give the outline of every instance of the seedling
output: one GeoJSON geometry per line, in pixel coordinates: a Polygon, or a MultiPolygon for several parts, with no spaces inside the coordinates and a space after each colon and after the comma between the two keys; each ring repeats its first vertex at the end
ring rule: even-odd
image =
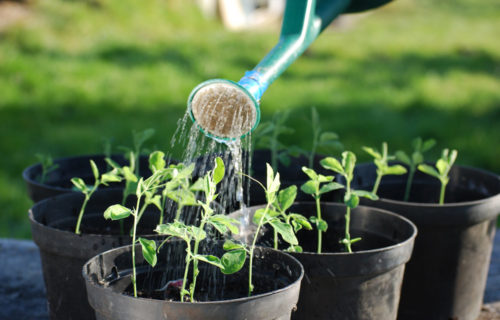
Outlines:
{"type": "Polygon", "coordinates": [[[424,162],[424,158],[423,154],[432,148],[435,144],[435,139],[429,139],[424,141],[419,136],[412,141],[413,151],[411,157],[404,152],[400,150],[395,153],[396,159],[407,165],[409,167],[408,172],[408,178],[405,190],[404,201],[408,201],[409,199],[411,187],[416,169],[417,169],[418,165],[424,162]]]}
{"type": "Polygon", "coordinates": [[[359,237],[352,239],[350,233],[350,224],[351,210],[358,206],[360,197],[364,197],[373,200],[377,200],[378,198],[374,193],[362,190],[353,190],[351,187],[351,183],[353,179],[353,174],[356,161],[356,157],[355,154],[349,151],[342,152],[342,162],[340,162],[336,159],[332,157],[327,157],[320,162],[323,167],[338,173],[344,177],[345,181],[345,191],[344,202],[346,206],[345,223],[345,237],[340,242],[345,245],[346,250],[350,253],[352,252],[352,244],[361,240],[359,237]]]}
{"type": "Polygon", "coordinates": [[[53,161],[52,157],[49,155],[41,154],[39,153],[35,155],[41,164],[42,168],[42,172],[40,176],[38,178],[38,182],[43,184],[46,180],[47,175],[51,172],[57,169],[59,166],[58,164],[54,164],[53,161]]]}
{"type": "MultiPolygon", "coordinates": [[[[239,232],[237,220],[220,214],[215,214],[210,204],[217,198],[216,189],[217,185],[223,179],[225,172],[225,168],[222,159],[218,157],[215,161],[215,165],[214,169],[201,178],[189,188],[193,191],[202,191],[205,196],[204,201],[197,200],[197,205],[202,207],[201,221],[199,226],[187,225],[177,219],[171,223],[158,225],[155,231],[160,234],[169,236],[165,242],[172,237],[176,237],[183,240],[186,244],[185,270],[180,295],[180,299],[182,303],[187,295],[192,303],[193,302],[197,278],[199,271],[198,265],[200,261],[211,264],[217,267],[225,274],[230,274],[239,271],[242,267],[244,263],[246,254],[244,250],[237,248],[228,248],[225,244],[224,249],[230,250],[219,259],[217,256],[199,254],[199,245],[202,240],[206,239],[207,235],[205,228],[209,224],[223,234],[229,231],[236,234],[239,232]],[[192,275],[192,280],[187,290],[188,273],[191,263],[193,264],[192,275]]],[[[186,193],[182,192],[177,195],[181,201],[190,201],[190,195],[186,196],[186,193]]]]}
{"type": "Polygon", "coordinates": [[[76,188],[84,194],[84,201],[81,208],[78,216],[77,223],[75,229],[76,234],[81,234],[80,227],[81,223],[87,204],[94,192],[98,189],[99,185],[106,185],[110,182],[118,182],[122,179],[118,176],[116,171],[112,171],[104,174],[99,178],[99,171],[94,161],[90,159],[90,163],[94,177],[94,183],[92,186],[88,186],[83,179],[76,177],[72,178],[71,181],[76,188]]]}
{"type": "MultiPolygon", "coordinates": [[[[150,156],[150,165],[154,170],[153,174],[148,179],[140,178],[138,181],[136,191],[136,204],[133,210],[119,204],[111,205],[104,213],[104,219],[121,220],[127,218],[131,215],[133,216],[133,225],[131,233],[132,237],[132,246],[139,242],[141,246],[144,259],[153,267],[157,264],[156,247],[156,243],[152,240],[141,238],[137,239],[136,235],[137,231],[137,226],[147,207],[152,204],[161,210],[161,196],[156,193],[163,183],[168,177],[169,168],[165,168],[165,164],[161,156],[150,156]]],[[[134,297],[137,297],[136,275],[135,256],[135,251],[133,248],[132,253],[132,266],[133,270],[132,279],[134,297]]],[[[162,153],[158,151],[161,155],[162,153]]]]}
{"type": "Polygon", "coordinates": [[[338,150],[339,149],[343,149],[343,145],[339,142],[337,133],[325,131],[322,130],[318,112],[314,106],[311,110],[312,115],[311,119],[312,129],[313,133],[312,146],[311,150],[308,155],[308,164],[309,168],[313,168],[314,156],[318,148],[326,148],[338,150]]]}
{"type": "MultiPolygon", "coordinates": [[[[322,219],[321,212],[320,199],[322,194],[335,190],[343,188],[341,184],[333,182],[335,176],[326,176],[316,173],[312,168],[303,167],[302,170],[310,179],[300,187],[304,193],[309,194],[315,199],[316,205],[316,212],[317,216],[311,216],[310,220],[316,227],[318,236],[317,249],[317,253],[322,253],[322,233],[327,231],[328,225],[326,221],[322,219]]],[[[322,163],[322,166],[328,169],[330,168],[326,167],[322,163]]]]}
{"type": "Polygon", "coordinates": [[[440,180],[441,186],[439,204],[444,204],[445,193],[446,187],[449,181],[449,172],[453,165],[456,159],[458,154],[457,150],[452,150],[450,153],[449,149],[444,149],[442,152],[441,158],[437,160],[435,167],[438,168],[436,169],[426,164],[420,164],[418,167],[419,170],[440,180]]]}
{"type": "Polygon", "coordinates": [[[363,147],[362,149],[374,158],[374,162],[377,168],[377,176],[372,192],[373,194],[377,194],[378,190],[381,180],[384,175],[401,175],[407,172],[406,168],[401,165],[389,165],[388,161],[396,159],[396,156],[388,155],[388,147],[386,142],[382,142],[382,150],[381,152],[376,149],[368,147],[363,147]]]}

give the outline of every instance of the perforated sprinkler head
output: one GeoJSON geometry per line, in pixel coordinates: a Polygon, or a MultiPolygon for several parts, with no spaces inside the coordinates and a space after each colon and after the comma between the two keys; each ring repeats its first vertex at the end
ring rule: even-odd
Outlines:
{"type": "Polygon", "coordinates": [[[242,138],[252,131],[258,124],[260,120],[260,110],[258,101],[255,98],[245,87],[233,81],[222,79],[214,79],[203,82],[193,89],[188,99],[188,110],[193,121],[204,134],[219,140],[234,140],[242,138]]]}

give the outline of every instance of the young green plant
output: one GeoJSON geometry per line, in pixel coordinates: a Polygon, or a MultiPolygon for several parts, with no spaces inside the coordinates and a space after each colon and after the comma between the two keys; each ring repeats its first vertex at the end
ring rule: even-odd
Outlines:
{"type": "Polygon", "coordinates": [[[302,169],[304,173],[311,179],[307,181],[301,186],[301,190],[305,193],[310,195],[314,198],[316,205],[316,216],[311,216],[310,221],[316,226],[318,238],[317,243],[317,253],[322,253],[322,233],[327,231],[328,225],[326,221],[322,219],[321,210],[320,199],[322,194],[335,190],[341,189],[344,187],[340,184],[333,181],[335,176],[326,176],[316,173],[312,168],[303,167],[302,169]]]}
{"type": "Polygon", "coordinates": [[[87,204],[94,192],[98,189],[99,185],[106,185],[110,182],[117,182],[121,181],[120,176],[113,170],[100,176],[99,175],[99,171],[94,161],[90,159],[90,163],[94,178],[94,183],[92,186],[88,186],[83,179],[76,177],[72,178],[71,181],[75,188],[84,194],[84,200],[78,216],[75,231],[76,235],[81,233],[80,229],[81,223],[87,204]]]}
{"type": "Polygon", "coordinates": [[[386,142],[382,142],[382,152],[374,148],[364,146],[362,149],[374,158],[374,163],[377,168],[376,172],[377,176],[372,192],[373,194],[377,194],[380,183],[383,176],[388,175],[404,175],[407,171],[405,167],[401,165],[389,165],[389,161],[396,159],[396,156],[388,155],[388,146],[386,142]]]}
{"type": "Polygon", "coordinates": [[[404,201],[408,201],[410,196],[410,192],[413,181],[414,175],[418,165],[424,162],[424,158],[423,154],[432,148],[435,144],[435,139],[429,139],[424,141],[419,136],[412,141],[413,152],[410,156],[403,151],[399,150],[395,153],[396,159],[404,164],[408,166],[408,177],[405,189],[404,201]]]}
{"type": "Polygon", "coordinates": [[[453,165],[456,159],[458,154],[457,150],[452,150],[450,153],[449,149],[444,149],[442,152],[441,158],[437,160],[435,167],[437,168],[437,170],[431,166],[424,164],[420,164],[417,169],[438,179],[441,183],[441,187],[439,200],[439,204],[444,204],[445,193],[446,187],[449,181],[449,172],[453,165]]]}
{"type": "MultiPolygon", "coordinates": [[[[199,226],[187,225],[177,219],[171,223],[158,225],[155,231],[160,234],[169,236],[166,241],[171,237],[176,237],[183,240],[186,244],[185,270],[180,295],[180,299],[182,303],[187,295],[192,303],[194,300],[194,296],[199,269],[198,265],[200,261],[216,266],[225,274],[230,274],[236,272],[241,269],[244,263],[246,254],[241,248],[236,248],[232,249],[225,246],[223,247],[228,250],[220,259],[216,256],[198,254],[200,242],[207,238],[205,227],[210,225],[223,234],[229,231],[236,234],[239,232],[237,220],[220,214],[215,214],[210,204],[217,198],[216,189],[217,185],[223,179],[225,172],[224,164],[221,158],[216,158],[214,169],[198,180],[195,184],[191,186],[191,190],[196,191],[202,191],[204,194],[204,201],[198,200],[196,204],[202,207],[202,213],[199,226]],[[191,263],[193,264],[192,273],[192,279],[188,290],[186,287],[188,280],[188,274],[191,263]]],[[[178,193],[180,198],[184,197],[187,193],[178,193]]]]}
{"type": "Polygon", "coordinates": [[[350,229],[351,210],[358,206],[360,197],[364,197],[373,200],[377,200],[378,198],[374,193],[361,190],[355,190],[351,188],[351,183],[353,179],[356,160],[355,154],[349,151],[342,152],[342,162],[340,162],[331,156],[321,160],[321,165],[325,168],[333,171],[341,175],[345,180],[345,191],[344,202],[346,206],[345,221],[345,235],[341,242],[350,254],[352,251],[352,244],[361,240],[361,238],[351,238],[350,229]]]}
{"type": "Polygon", "coordinates": [[[35,155],[42,167],[42,172],[40,176],[38,178],[38,182],[43,184],[46,180],[48,174],[53,171],[57,169],[59,166],[58,164],[54,164],[53,161],[52,156],[38,153],[35,155]]]}
{"type": "Polygon", "coordinates": [[[322,130],[318,112],[313,106],[311,109],[311,120],[313,135],[312,143],[312,147],[308,155],[308,164],[309,168],[313,168],[314,157],[318,148],[325,148],[339,150],[337,149],[343,150],[343,145],[339,142],[337,133],[322,130]]]}

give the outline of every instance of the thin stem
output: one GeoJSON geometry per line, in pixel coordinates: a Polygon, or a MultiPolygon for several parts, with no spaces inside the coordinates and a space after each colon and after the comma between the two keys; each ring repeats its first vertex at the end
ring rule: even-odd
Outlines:
{"type": "Polygon", "coordinates": [[[252,290],[253,292],[252,277],[253,256],[257,238],[259,234],[260,229],[262,225],[263,220],[266,215],[266,214],[269,209],[269,202],[266,206],[264,213],[262,215],[258,225],[255,233],[254,236],[250,250],[249,267],[249,283],[248,296],[251,296],[252,290]]]}
{"type": "Polygon", "coordinates": [[[444,204],[445,192],[446,187],[447,183],[442,182],[441,185],[440,198],[439,203],[440,205],[444,204]]]}
{"type": "MultiPolygon", "coordinates": [[[[138,220],[138,216],[137,209],[134,210],[135,211],[133,215],[134,216],[134,220],[132,234],[132,266],[133,270],[132,281],[134,293],[134,297],[137,297],[136,275],[136,273],[135,254],[136,234],[138,220]]],[[[138,197],[136,207],[137,208],[139,207],[141,197],[139,195],[138,197]]]]}
{"type": "Polygon", "coordinates": [[[86,206],[90,198],[90,194],[85,194],[85,198],[79,213],[75,230],[76,235],[81,233],[80,228],[81,223],[86,206]]]}
{"type": "MultiPolygon", "coordinates": [[[[196,284],[197,277],[199,272],[198,267],[198,260],[195,258],[193,258],[193,275],[192,286],[190,294],[191,298],[191,301],[194,301],[194,295],[196,284]]],[[[203,230],[205,225],[207,221],[210,216],[206,211],[203,212],[206,214],[204,214],[202,219],[200,223],[200,229],[203,230]]],[[[196,237],[194,247],[193,254],[195,257],[198,253],[200,240],[199,241],[196,237]]]]}
{"type": "Polygon", "coordinates": [[[183,280],[182,287],[180,295],[180,298],[181,302],[184,302],[184,294],[186,286],[188,273],[191,260],[191,257],[189,253],[191,250],[190,241],[186,241],[187,245],[187,249],[188,253],[186,256],[186,263],[183,280]]]}
{"type": "MultiPolygon", "coordinates": [[[[320,198],[318,194],[315,198],[316,202],[317,220],[319,224],[322,219],[321,214],[320,202],[320,198]]],[[[318,227],[318,242],[317,253],[319,253],[319,255],[322,251],[322,232],[318,227]]]]}
{"type": "Polygon", "coordinates": [[[346,213],[345,216],[346,223],[345,232],[345,239],[347,240],[345,245],[349,253],[352,253],[351,245],[350,228],[350,207],[347,207],[346,213]]]}
{"type": "Polygon", "coordinates": [[[315,152],[316,152],[318,140],[318,135],[319,131],[313,129],[313,142],[310,154],[309,155],[308,160],[309,168],[313,168],[313,161],[315,152]]]}
{"type": "Polygon", "coordinates": [[[411,165],[409,169],[408,177],[405,191],[404,200],[404,201],[408,201],[409,199],[411,187],[413,180],[413,179],[415,172],[415,166],[413,165],[411,165]]]}
{"type": "Polygon", "coordinates": [[[274,230],[274,249],[278,249],[278,234],[276,230],[274,230]]]}
{"type": "Polygon", "coordinates": [[[377,170],[377,177],[373,188],[372,193],[377,194],[378,189],[383,175],[378,171],[380,170],[377,170]]]}

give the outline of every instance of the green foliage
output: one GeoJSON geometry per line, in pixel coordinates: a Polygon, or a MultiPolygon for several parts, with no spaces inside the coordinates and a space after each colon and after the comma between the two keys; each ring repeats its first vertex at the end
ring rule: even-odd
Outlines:
{"type": "Polygon", "coordinates": [[[434,139],[423,140],[419,136],[412,141],[413,152],[412,150],[411,156],[407,154],[402,150],[398,150],[395,154],[397,160],[403,163],[408,166],[409,170],[408,174],[408,178],[405,190],[404,201],[408,201],[410,196],[411,187],[413,180],[414,175],[417,168],[420,164],[424,162],[424,153],[432,149],[435,144],[436,143],[434,139]]]}
{"type": "Polygon", "coordinates": [[[57,169],[59,166],[58,164],[54,164],[51,156],[39,153],[35,154],[35,155],[42,167],[42,172],[40,176],[38,178],[38,182],[43,184],[46,180],[47,175],[51,172],[57,169]]]}
{"type": "Polygon", "coordinates": [[[342,143],[340,143],[338,135],[336,133],[328,131],[324,131],[321,126],[319,115],[315,107],[311,107],[311,125],[313,134],[312,135],[312,147],[308,155],[308,164],[310,168],[313,168],[313,164],[314,156],[318,148],[322,148],[329,154],[340,149],[344,149],[342,143]]]}
{"type": "Polygon", "coordinates": [[[420,164],[418,167],[419,170],[440,180],[441,184],[441,188],[439,204],[444,204],[445,190],[447,185],[449,181],[449,172],[453,165],[456,159],[458,154],[457,150],[452,150],[450,153],[449,149],[444,149],[442,152],[441,158],[437,160],[435,165],[438,170],[426,164],[420,164]]]}
{"type": "Polygon", "coordinates": [[[377,168],[377,177],[372,190],[372,194],[377,194],[378,188],[382,178],[385,175],[401,175],[407,172],[406,168],[400,165],[389,165],[387,161],[395,160],[397,156],[388,155],[388,147],[386,142],[382,142],[382,151],[369,147],[364,146],[363,149],[367,153],[374,158],[374,162],[377,168]]]}
{"type": "Polygon", "coordinates": [[[354,177],[354,170],[356,162],[356,155],[350,151],[346,151],[342,153],[342,162],[332,157],[327,157],[320,162],[323,167],[339,174],[345,179],[345,187],[344,204],[346,205],[345,224],[345,237],[340,242],[345,245],[347,251],[352,253],[352,244],[361,240],[361,238],[351,238],[350,231],[350,222],[351,210],[358,206],[360,197],[364,197],[373,200],[377,200],[378,198],[375,193],[362,190],[355,190],[351,188],[351,183],[354,177]]]}

